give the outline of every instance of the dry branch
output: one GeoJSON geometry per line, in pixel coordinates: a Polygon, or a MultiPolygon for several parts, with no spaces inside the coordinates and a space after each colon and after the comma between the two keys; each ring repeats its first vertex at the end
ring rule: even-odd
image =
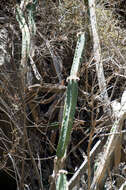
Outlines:
{"type": "MultiPolygon", "coordinates": [[[[84,161],[79,168],[75,173],[71,179],[70,180],[68,184],[69,188],[69,190],[72,190],[72,188],[79,184],[79,181],[81,177],[86,170],[88,166],[88,161],[87,156],[84,161]]],[[[101,147],[102,146],[102,142],[100,139],[93,148],[90,153],[90,158],[92,162],[94,158],[101,147]]]]}
{"type": "MultiPolygon", "coordinates": [[[[116,118],[111,130],[111,133],[113,133],[108,139],[105,146],[105,150],[102,157],[97,169],[95,173],[95,175],[91,186],[91,190],[95,189],[96,186],[96,189],[102,188],[106,173],[110,163],[111,158],[113,153],[117,151],[117,150],[120,151],[121,147],[121,141],[122,135],[117,134],[118,132],[120,133],[122,129],[123,123],[126,118],[126,91],[124,91],[121,101],[120,110],[116,111],[115,115],[116,117],[116,118]]],[[[115,160],[115,162],[119,163],[118,156],[120,160],[120,155],[116,155],[115,160]],[[117,158],[117,162],[116,160],[117,158]]],[[[117,110],[117,105],[116,103],[114,108],[113,106],[113,110],[117,110]]]]}
{"type": "Polygon", "coordinates": [[[38,31],[38,33],[40,36],[44,41],[46,45],[46,46],[48,49],[52,58],[54,67],[55,69],[55,71],[60,83],[61,83],[62,79],[62,73],[63,65],[62,60],[60,56],[54,52],[53,47],[51,45],[49,40],[47,39],[38,31]]]}
{"type": "Polygon", "coordinates": [[[28,87],[29,90],[32,91],[37,91],[38,89],[43,92],[48,92],[49,91],[59,93],[57,92],[65,91],[66,90],[66,86],[58,84],[51,84],[47,83],[49,84],[45,83],[41,83],[43,84],[35,84],[28,87]]]}
{"type": "Polygon", "coordinates": [[[126,180],[121,186],[119,190],[125,190],[126,188],[126,180]]]}
{"type": "Polygon", "coordinates": [[[107,106],[110,105],[110,101],[109,100],[107,91],[106,86],[106,82],[105,80],[103,67],[101,55],[101,50],[100,41],[97,29],[96,10],[95,12],[95,0],[90,0],[88,1],[89,3],[90,19],[92,31],[93,37],[93,43],[94,55],[94,59],[96,63],[96,69],[97,75],[99,86],[100,91],[100,95],[102,99],[105,104],[105,108],[104,111],[106,111],[106,109],[111,117],[111,111],[110,107],[107,106]]]}

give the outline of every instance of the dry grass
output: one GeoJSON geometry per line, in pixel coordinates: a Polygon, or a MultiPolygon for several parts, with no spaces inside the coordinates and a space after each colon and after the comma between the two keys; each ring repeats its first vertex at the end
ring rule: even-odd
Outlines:
{"type": "MultiPolygon", "coordinates": [[[[40,180],[36,175],[34,164],[38,167],[38,160],[41,159],[41,170],[39,167],[39,172],[42,172],[43,184],[45,189],[49,189],[48,179],[52,172],[53,168],[53,160],[55,153],[61,120],[61,115],[60,111],[63,106],[64,91],[59,93],[52,91],[47,87],[46,91],[39,90],[31,92],[26,89],[25,98],[28,100],[26,106],[26,127],[29,138],[25,137],[25,147],[22,141],[22,136],[19,129],[22,125],[22,115],[24,114],[22,106],[22,100],[20,96],[20,79],[18,74],[18,70],[20,63],[21,39],[21,33],[15,17],[15,4],[5,1],[5,9],[1,9],[0,17],[4,17],[3,22],[0,18],[0,29],[5,27],[8,36],[4,43],[4,50],[0,47],[1,52],[6,52],[9,56],[9,62],[7,61],[4,66],[0,66],[0,91],[1,95],[0,104],[0,114],[1,138],[0,142],[1,152],[1,168],[15,177],[14,173],[15,171],[20,183],[20,175],[23,175],[22,162],[27,169],[24,173],[24,182],[28,184],[31,183],[30,190],[34,189],[37,185],[36,181],[40,180]],[[27,146],[28,138],[33,155],[31,155],[30,150],[27,146]],[[33,156],[36,162],[32,163],[33,156]]],[[[72,61],[78,32],[87,30],[88,26],[90,30],[86,7],[78,0],[55,1],[49,0],[43,4],[44,1],[39,1],[35,18],[37,27],[37,33],[35,37],[35,52],[34,61],[42,77],[42,82],[53,86],[53,84],[59,85],[59,80],[55,71],[53,63],[55,57],[62,66],[61,72],[62,84],[66,85],[65,79],[68,77],[72,61]],[[52,54],[45,41],[49,42],[52,54]]],[[[84,155],[87,155],[87,148],[90,130],[92,125],[96,126],[92,146],[100,137],[99,136],[109,132],[111,125],[108,126],[107,121],[109,120],[103,112],[102,102],[98,99],[99,91],[95,68],[93,60],[92,41],[88,39],[87,44],[86,56],[84,58],[80,71],[79,93],[74,125],[68,152],[66,167],[69,173],[68,178],[69,180],[84,159],[84,155]]],[[[102,58],[107,86],[109,96],[111,100],[120,99],[125,87],[126,79],[126,68],[125,64],[126,56],[126,29],[122,24],[122,20],[117,19],[116,12],[117,1],[104,1],[98,1],[96,10],[97,14],[98,29],[102,51],[102,58]],[[110,4],[107,7],[107,2],[110,4]]],[[[33,84],[39,83],[33,75],[33,84]]],[[[59,86],[56,87],[59,91],[59,86]]],[[[113,176],[110,171],[110,175],[113,176]]]]}

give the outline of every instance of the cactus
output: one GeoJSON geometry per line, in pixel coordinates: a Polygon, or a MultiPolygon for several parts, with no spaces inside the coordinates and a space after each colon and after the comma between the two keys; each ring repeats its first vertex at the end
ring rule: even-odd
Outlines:
{"type": "Polygon", "coordinates": [[[79,72],[79,68],[81,61],[82,55],[85,43],[85,34],[83,33],[78,35],[78,39],[74,57],[73,64],[71,70],[70,77],[67,78],[68,83],[65,102],[64,108],[62,125],[60,135],[59,141],[57,149],[57,153],[56,154],[58,158],[62,158],[64,156],[67,149],[67,146],[70,140],[70,136],[72,128],[75,111],[77,101],[78,89],[78,82],[79,78],[77,76],[78,70],[79,72]]]}
{"type": "Polygon", "coordinates": [[[79,70],[80,65],[85,44],[85,33],[82,33],[78,35],[78,39],[73,62],[71,70],[70,75],[67,79],[68,84],[66,94],[64,109],[63,116],[62,124],[60,134],[56,155],[57,155],[56,162],[56,164],[54,161],[54,171],[56,179],[56,190],[67,190],[68,188],[66,175],[65,171],[64,173],[62,172],[63,162],[64,162],[68,144],[70,140],[70,136],[71,134],[74,117],[76,107],[78,91],[78,82],[79,78],[78,78],[77,74],[79,70]]]}
{"type": "Polygon", "coordinates": [[[36,27],[34,19],[34,16],[37,4],[37,0],[33,0],[33,1],[28,0],[27,2],[23,0],[22,0],[19,6],[17,3],[16,10],[16,18],[19,24],[22,34],[22,58],[21,65],[24,69],[25,67],[26,69],[27,59],[30,55],[30,53],[31,39],[32,35],[35,35],[36,33],[36,27]],[[27,9],[28,15],[28,25],[25,17],[25,13],[27,9]]]}
{"type": "Polygon", "coordinates": [[[68,190],[68,187],[66,175],[65,173],[61,171],[58,177],[56,186],[56,190],[68,190]]]}

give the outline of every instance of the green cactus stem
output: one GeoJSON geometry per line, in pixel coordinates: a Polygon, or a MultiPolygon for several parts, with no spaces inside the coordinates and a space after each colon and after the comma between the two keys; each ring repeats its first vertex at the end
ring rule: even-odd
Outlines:
{"type": "Polygon", "coordinates": [[[78,35],[77,47],[76,45],[75,53],[71,70],[70,75],[67,79],[68,84],[67,89],[65,102],[63,116],[62,124],[61,128],[59,141],[58,143],[57,152],[56,154],[59,159],[65,156],[65,154],[67,150],[67,146],[70,140],[70,136],[71,134],[74,117],[76,107],[78,91],[78,82],[79,78],[77,76],[81,62],[83,51],[85,44],[85,35],[86,34],[82,33],[78,35]]]}

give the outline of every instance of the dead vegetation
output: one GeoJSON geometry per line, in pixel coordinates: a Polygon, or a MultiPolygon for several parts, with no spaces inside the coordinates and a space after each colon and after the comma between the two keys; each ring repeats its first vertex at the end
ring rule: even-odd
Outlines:
{"type": "Polygon", "coordinates": [[[68,172],[69,188],[80,189],[89,189],[90,183],[94,183],[91,187],[96,183],[94,175],[95,170],[94,163],[99,164],[106,155],[108,160],[105,173],[99,175],[98,181],[103,184],[105,189],[121,189],[121,185],[126,181],[126,172],[125,119],[121,120],[122,124],[118,118],[120,110],[118,106],[122,101],[122,94],[126,100],[125,94],[126,82],[126,36],[126,19],[124,1],[97,1],[96,11],[98,31],[100,42],[101,54],[100,54],[104,72],[108,98],[110,105],[106,105],[102,98],[101,89],[100,90],[93,49],[94,44],[91,26],[86,5],[79,0],[63,1],[56,1],[50,0],[46,1],[39,1],[35,14],[35,19],[37,31],[35,36],[32,40],[33,50],[32,59],[37,69],[31,68],[31,60],[28,59],[27,68],[27,74],[25,84],[22,90],[20,68],[22,35],[15,14],[16,2],[8,1],[2,1],[0,15],[0,132],[0,169],[15,179],[15,183],[19,189],[28,189],[32,190],[39,189],[49,189],[50,182],[50,176],[53,171],[53,161],[55,156],[59,136],[59,132],[61,125],[64,100],[67,84],[66,79],[69,75],[70,70],[72,63],[78,33],[86,31],[87,35],[85,52],[78,77],[80,78],[79,85],[79,91],[75,117],[71,139],[68,150],[65,166],[68,172]],[[114,151],[112,151],[112,155],[108,156],[106,152],[107,148],[103,146],[107,140],[113,137],[113,142],[111,150],[120,142],[117,138],[121,133],[122,139],[120,144],[119,153],[114,155],[114,151]],[[116,120],[123,128],[119,131],[114,132],[118,134],[114,137],[111,128],[116,120]],[[112,103],[116,101],[117,110],[109,116],[105,108],[106,106],[112,108],[112,103]],[[36,70],[38,71],[40,78],[37,77],[36,70]],[[92,151],[89,158],[89,150],[92,151]],[[115,159],[115,164],[112,160],[115,159]]]}

